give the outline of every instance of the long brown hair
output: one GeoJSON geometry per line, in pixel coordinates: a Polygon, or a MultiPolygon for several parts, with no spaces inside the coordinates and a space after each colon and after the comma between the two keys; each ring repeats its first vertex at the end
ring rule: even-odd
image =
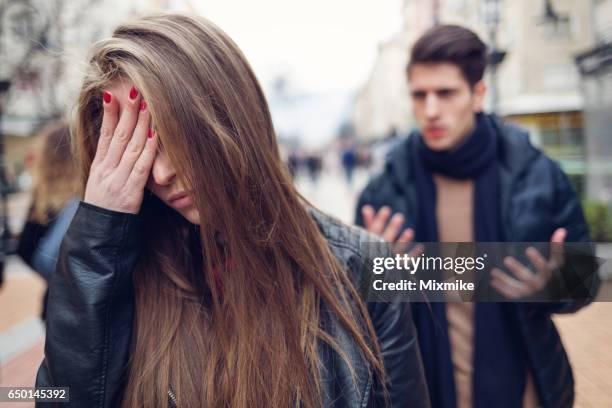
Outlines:
{"type": "Polygon", "coordinates": [[[71,149],[69,126],[61,121],[48,124],[40,131],[40,136],[43,140],[37,155],[33,171],[32,206],[30,219],[44,225],[49,222],[49,217],[57,215],[71,198],[76,197],[80,191],[79,175],[71,149]]]}
{"type": "Polygon", "coordinates": [[[113,80],[129,78],[135,84],[148,104],[162,147],[176,166],[178,175],[193,190],[201,224],[195,227],[154,197],[147,194],[142,211],[147,229],[144,253],[134,275],[136,312],[128,379],[123,406],[165,406],[168,402],[167,389],[172,388],[180,407],[219,407],[320,406],[322,401],[321,368],[317,350],[322,343],[332,347],[343,359],[348,360],[331,334],[321,324],[322,304],[327,307],[353,338],[367,363],[382,377],[383,367],[375,334],[363,302],[308,212],[305,202],[294,188],[280,158],[268,106],[258,82],[240,50],[225,33],[205,19],[176,14],[150,16],[118,27],[111,38],[97,44],[79,97],[75,132],[86,179],[93,159],[102,112],[102,92],[113,80]]]}

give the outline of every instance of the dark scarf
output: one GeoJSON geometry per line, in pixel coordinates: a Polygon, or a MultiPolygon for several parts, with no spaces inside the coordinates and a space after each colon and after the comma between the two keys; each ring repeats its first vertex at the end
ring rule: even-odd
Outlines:
{"type": "MultiPolygon", "coordinates": [[[[418,195],[416,230],[416,241],[421,242],[438,242],[438,229],[436,217],[436,189],[432,176],[432,172],[456,179],[473,179],[475,184],[474,203],[474,237],[477,242],[498,242],[503,240],[499,196],[498,137],[489,117],[478,113],[475,129],[461,145],[451,151],[434,151],[428,148],[419,134],[415,141],[413,148],[415,182],[418,195]]],[[[522,407],[526,369],[519,337],[509,312],[510,304],[494,303],[478,303],[475,308],[475,330],[472,393],[473,407],[522,407]]],[[[432,303],[426,307],[422,304],[415,305],[415,319],[433,408],[453,408],[457,407],[453,370],[447,326],[445,303],[432,303]]]]}

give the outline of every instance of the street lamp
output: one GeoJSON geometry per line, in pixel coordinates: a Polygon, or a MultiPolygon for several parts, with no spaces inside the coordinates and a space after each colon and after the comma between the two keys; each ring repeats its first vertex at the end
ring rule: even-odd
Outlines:
{"type": "Polygon", "coordinates": [[[491,110],[493,113],[497,113],[499,106],[498,71],[498,67],[503,61],[506,55],[506,51],[499,49],[497,43],[497,34],[500,21],[500,4],[501,0],[484,0],[483,7],[483,12],[485,25],[487,28],[489,40],[489,47],[488,60],[491,78],[490,91],[491,110]]]}

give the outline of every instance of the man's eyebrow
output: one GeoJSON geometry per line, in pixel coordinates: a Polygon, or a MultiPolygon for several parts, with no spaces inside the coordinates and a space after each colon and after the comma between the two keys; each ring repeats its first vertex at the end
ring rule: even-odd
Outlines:
{"type": "Polygon", "coordinates": [[[420,88],[412,89],[410,91],[410,95],[415,96],[421,96],[433,93],[438,95],[443,94],[452,94],[456,93],[460,90],[459,89],[455,87],[440,87],[442,88],[428,89],[418,89],[420,88]]]}

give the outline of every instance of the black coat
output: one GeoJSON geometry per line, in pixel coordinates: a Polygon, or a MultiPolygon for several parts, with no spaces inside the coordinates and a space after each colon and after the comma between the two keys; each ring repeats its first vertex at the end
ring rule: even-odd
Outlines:
{"type": "MultiPolygon", "coordinates": [[[[588,242],[590,238],[579,201],[567,177],[556,163],[531,144],[527,132],[515,126],[503,124],[494,119],[495,130],[500,136],[499,173],[501,212],[504,236],[508,242],[548,242],[556,228],[567,228],[566,242],[588,242]]],[[[569,361],[551,317],[551,312],[564,313],[576,311],[585,304],[576,301],[550,304],[535,304],[519,303],[513,304],[516,319],[533,374],[540,402],[545,407],[570,407],[574,398],[574,382],[569,361]]],[[[363,225],[361,211],[362,205],[369,204],[377,209],[386,205],[405,215],[406,221],[405,227],[415,227],[418,201],[411,165],[417,134],[414,133],[395,147],[388,157],[383,172],[371,180],[359,198],[356,213],[356,224],[363,225]]],[[[432,394],[432,402],[436,399],[432,394]]]]}
{"type": "MultiPolygon", "coordinates": [[[[142,240],[142,219],[136,215],[120,213],[81,203],[63,242],[57,269],[50,284],[45,352],[45,358],[38,372],[36,387],[61,386],[70,387],[70,407],[115,407],[119,405],[124,390],[134,312],[134,295],[131,274],[139,256],[142,240]]],[[[388,389],[393,407],[430,407],[422,364],[409,304],[370,303],[368,308],[382,351],[389,383],[388,389]]],[[[325,407],[353,407],[380,406],[381,396],[372,370],[362,356],[356,343],[340,324],[323,311],[322,324],[327,327],[350,360],[355,371],[355,383],[353,383],[350,370],[339,356],[322,347],[320,357],[325,369],[322,380],[325,407]]],[[[376,239],[361,229],[348,227],[316,211],[311,212],[333,252],[358,288],[363,260],[359,245],[376,239]]]]}
{"type": "MultiPolygon", "coordinates": [[[[32,270],[36,271],[36,269],[32,262],[34,253],[40,244],[40,242],[50,228],[52,221],[45,224],[42,224],[31,219],[34,207],[31,205],[29,210],[27,219],[20,235],[17,247],[16,252],[21,258],[32,270]]],[[[46,320],[48,289],[46,287],[42,302],[41,319],[46,320]]],[[[49,220],[52,220],[58,215],[50,211],[47,215],[49,220]]]]}

